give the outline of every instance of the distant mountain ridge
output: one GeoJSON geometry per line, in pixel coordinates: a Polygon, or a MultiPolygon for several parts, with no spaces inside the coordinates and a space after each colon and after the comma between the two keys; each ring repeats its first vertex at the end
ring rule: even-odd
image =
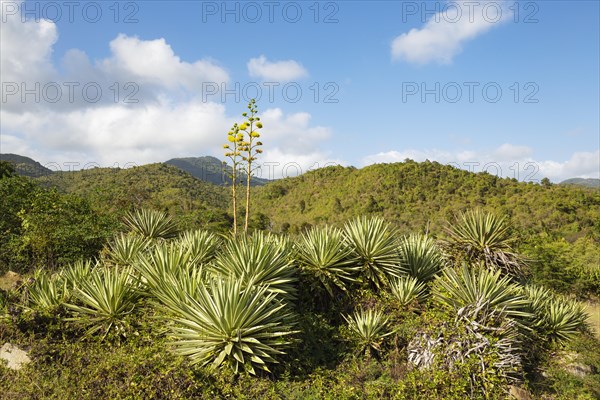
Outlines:
{"type": "MultiPolygon", "coordinates": [[[[204,156],[200,157],[174,158],[164,162],[166,164],[174,166],[194,176],[195,178],[221,186],[227,186],[231,185],[231,181],[229,175],[231,172],[231,168],[229,165],[225,165],[225,172],[223,169],[224,167],[222,161],[212,156],[204,156]]],[[[251,186],[261,186],[269,182],[269,180],[255,177],[252,177],[251,186]]]]}
{"type": "Polygon", "coordinates": [[[592,178],[571,178],[560,182],[560,185],[574,185],[592,188],[599,188],[600,186],[600,179],[592,178]]]}
{"type": "Polygon", "coordinates": [[[14,164],[17,174],[30,177],[37,177],[49,175],[53,173],[53,171],[45,167],[38,162],[28,157],[10,153],[0,154],[0,160],[9,162],[14,164]]]}
{"type": "MultiPolygon", "coordinates": [[[[230,186],[231,182],[229,175],[231,172],[231,167],[226,164],[224,172],[222,161],[212,156],[203,156],[200,157],[174,158],[164,162],[162,164],[170,165],[190,174],[195,178],[219,186],[230,186]]],[[[55,172],[48,168],[38,162],[28,157],[10,153],[0,154],[0,160],[11,162],[15,167],[17,174],[35,178],[51,175],[55,172]]],[[[261,186],[269,182],[269,180],[256,177],[252,177],[251,186],[261,186]]]]}

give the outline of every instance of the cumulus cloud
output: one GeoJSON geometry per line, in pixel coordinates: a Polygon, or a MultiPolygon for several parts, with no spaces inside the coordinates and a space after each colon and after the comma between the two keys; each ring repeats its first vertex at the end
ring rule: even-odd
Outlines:
{"type": "MultiPolygon", "coordinates": [[[[454,57],[461,52],[465,43],[481,35],[511,18],[512,12],[503,2],[493,1],[473,2],[453,1],[445,3],[435,2],[436,6],[441,4],[440,10],[429,18],[422,28],[414,28],[409,31],[398,36],[392,41],[391,48],[392,59],[417,64],[426,64],[432,62],[440,64],[450,64],[454,57]]],[[[425,7],[425,3],[421,3],[421,7],[425,7]]]]}
{"type": "Polygon", "coordinates": [[[0,17],[2,24],[0,39],[0,46],[2,50],[2,57],[0,57],[0,65],[2,72],[2,81],[17,82],[45,79],[54,75],[55,71],[51,63],[52,47],[59,38],[55,24],[46,20],[33,21],[22,23],[20,15],[8,13],[5,5],[9,2],[3,1],[0,4],[0,17]]]}
{"type": "Polygon", "coordinates": [[[137,38],[121,34],[110,42],[111,58],[101,61],[100,66],[106,73],[118,75],[122,73],[141,83],[148,83],[157,82],[169,89],[176,89],[181,88],[193,90],[200,90],[203,82],[214,82],[218,83],[225,82],[229,79],[227,72],[212,61],[201,60],[190,63],[182,61],[173,51],[171,47],[163,38],[152,40],[141,40],[137,38]]]}
{"type": "Polygon", "coordinates": [[[43,19],[32,19],[23,21],[19,13],[9,14],[2,6],[2,34],[0,38],[2,50],[1,64],[2,74],[2,109],[15,112],[49,109],[64,110],[102,106],[118,103],[133,106],[158,102],[161,97],[184,98],[201,93],[206,82],[218,87],[229,80],[228,72],[216,62],[208,58],[189,62],[181,60],[164,38],[145,40],[120,34],[109,43],[110,55],[104,59],[91,61],[84,51],[77,49],[67,50],[61,60],[60,74],[52,60],[54,46],[60,37],[55,22],[43,19]]]}
{"type": "Polygon", "coordinates": [[[248,72],[251,77],[259,78],[265,81],[287,82],[306,77],[308,74],[307,70],[300,64],[293,60],[270,62],[263,54],[259,57],[250,59],[247,64],[248,72]]]}
{"type": "MultiPolygon", "coordinates": [[[[81,168],[87,165],[120,166],[164,161],[174,157],[212,155],[223,158],[222,144],[229,128],[240,119],[239,113],[245,109],[244,104],[236,103],[231,111],[224,104],[208,101],[202,96],[201,87],[204,82],[219,83],[227,81],[229,77],[226,70],[210,59],[205,59],[188,62],[181,59],[163,38],[147,40],[120,34],[109,43],[110,53],[106,59],[91,60],[83,50],[70,49],[62,56],[60,69],[54,65],[51,56],[59,35],[54,22],[42,20],[22,22],[19,15],[7,16],[2,28],[2,83],[13,81],[26,84],[29,90],[38,82],[56,82],[65,92],[61,101],[55,103],[28,97],[23,102],[19,93],[4,100],[0,112],[1,127],[0,144],[1,151],[27,155],[55,169],[63,168],[81,168]],[[98,84],[103,92],[101,98],[95,102],[82,99],[82,86],[90,82],[98,84]],[[74,101],[70,101],[64,82],[76,82],[74,101]],[[126,82],[133,82],[136,86],[125,88],[126,82]],[[120,84],[116,100],[115,83],[120,84]],[[134,102],[128,103],[124,101],[129,95],[134,102]]],[[[275,176],[294,175],[316,165],[331,161],[328,153],[319,150],[319,145],[329,137],[330,129],[312,124],[308,113],[285,114],[281,109],[260,110],[265,127],[264,134],[265,149],[260,161],[269,162],[275,176]],[[285,163],[297,164],[284,170],[285,163]]],[[[267,76],[281,78],[297,77],[306,71],[292,68],[296,63],[269,63],[263,60],[267,76]]]]}
{"type": "Polygon", "coordinates": [[[422,150],[408,149],[410,150],[383,152],[367,156],[362,159],[362,164],[367,165],[381,163],[401,162],[408,158],[417,161],[428,160],[450,165],[474,172],[487,172],[498,176],[530,181],[540,181],[543,177],[547,177],[552,181],[557,183],[563,180],[574,177],[591,178],[600,178],[600,150],[589,152],[578,152],[573,154],[569,160],[563,161],[539,160],[532,157],[533,150],[528,147],[509,144],[504,144],[488,152],[477,152],[466,150],[454,152],[436,149],[422,150]]]}
{"type": "Polygon", "coordinates": [[[177,155],[202,155],[218,146],[232,122],[225,114],[225,108],[221,105],[191,101],[191,102],[171,104],[158,104],[145,107],[129,108],[117,105],[113,105],[62,112],[49,110],[44,113],[2,113],[3,134],[0,143],[3,150],[36,155],[45,163],[85,162],[94,162],[104,165],[135,163],[139,164],[162,161],[177,155]]]}
{"type": "MultiPolygon", "coordinates": [[[[173,157],[212,155],[222,158],[221,146],[225,133],[237,119],[228,116],[224,105],[195,101],[158,104],[147,107],[129,108],[115,105],[64,112],[48,111],[44,113],[2,113],[3,134],[0,138],[1,151],[28,155],[45,164],[66,166],[74,161],[80,163],[79,169],[89,162],[103,166],[141,164],[164,161],[173,157]]],[[[297,175],[315,168],[343,163],[327,152],[320,150],[320,145],[332,134],[328,128],[320,126],[311,126],[309,113],[286,114],[279,108],[268,109],[261,113],[261,120],[265,126],[262,137],[264,153],[259,159],[263,167],[258,176],[271,179],[297,175]]]]}

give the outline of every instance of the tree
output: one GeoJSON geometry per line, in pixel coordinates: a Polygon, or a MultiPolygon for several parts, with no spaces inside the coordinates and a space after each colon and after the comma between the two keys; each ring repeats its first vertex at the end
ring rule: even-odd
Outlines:
{"type": "Polygon", "coordinates": [[[19,238],[19,257],[28,264],[24,267],[42,266],[52,269],[75,261],[81,258],[96,257],[109,236],[115,231],[110,219],[95,212],[86,199],[70,194],[62,195],[55,189],[49,190],[39,189],[30,195],[28,204],[16,214],[21,219],[21,234],[19,238]]]}
{"type": "Polygon", "coordinates": [[[4,161],[0,160],[0,179],[2,179],[6,177],[10,177],[16,175],[16,173],[15,168],[13,164],[7,161],[4,161]]]}
{"type": "Polygon", "coordinates": [[[552,184],[548,178],[546,177],[544,177],[541,181],[541,185],[545,187],[549,187],[553,185],[552,184]]]}

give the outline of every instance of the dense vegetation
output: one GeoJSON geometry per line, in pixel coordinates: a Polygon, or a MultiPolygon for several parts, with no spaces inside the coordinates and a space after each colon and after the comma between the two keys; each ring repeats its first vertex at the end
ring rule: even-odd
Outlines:
{"type": "Polygon", "coordinates": [[[463,214],[461,223],[450,228],[448,242],[439,243],[424,234],[402,236],[381,218],[358,218],[347,222],[342,229],[331,227],[314,228],[295,238],[255,232],[252,236],[219,236],[203,230],[181,232],[168,214],[141,209],[126,215],[127,232],[111,239],[97,260],[79,261],[55,271],[38,270],[26,284],[2,294],[0,339],[31,348],[33,363],[18,372],[0,369],[0,388],[7,398],[141,398],[304,398],[308,397],[351,398],[504,398],[512,385],[524,385],[539,395],[592,398],[600,393],[599,376],[567,377],[548,357],[551,351],[589,347],[582,361],[597,367],[599,343],[589,333],[583,306],[542,286],[526,285],[514,268],[504,269],[506,260],[521,262],[508,243],[506,221],[477,210],[463,214]],[[466,231],[482,245],[478,250],[465,244],[466,231]],[[546,377],[537,374],[544,368],[546,377]]]}
{"type": "Polygon", "coordinates": [[[587,314],[575,298],[595,299],[600,288],[600,197],[597,191],[581,188],[521,183],[484,174],[473,174],[435,163],[406,162],[360,169],[332,167],[254,188],[252,235],[231,236],[229,189],[204,183],[171,166],[156,164],[123,170],[99,169],[55,174],[35,180],[17,176],[8,164],[0,164],[0,207],[1,211],[0,268],[24,273],[24,282],[0,294],[0,344],[9,341],[29,350],[34,362],[19,372],[0,367],[0,392],[7,398],[450,398],[505,398],[512,385],[524,388],[537,398],[590,399],[600,396],[600,344],[587,328],[587,314]],[[584,365],[590,372],[574,376],[573,365],[584,365]]]}

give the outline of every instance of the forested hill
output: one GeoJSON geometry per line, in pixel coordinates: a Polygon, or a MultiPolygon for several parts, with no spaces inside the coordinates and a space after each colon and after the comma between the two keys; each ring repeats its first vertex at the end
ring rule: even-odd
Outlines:
{"type": "MultiPolygon", "coordinates": [[[[253,214],[261,213],[269,217],[271,229],[277,232],[288,229],[295,231],[308,224],[315,225],[327,222],[339,224],[357,215],[381,215],[404,232],[428,229],[434,233],[440,233],[444,222],[450,219],[460,210],[479,207],[510,217],[512,223],[522,235],[545,233],[554,238],[572,239],[589,234],[600,236],[600,191],[588,188],[569,185],[543,185],[502,178],[485,173],[476,174],[435,162],[408,162],[372,165],[361,169],[350,167],[330,167],[309,172],[298,177],[279,180],[253,189],[253,214]]],[[[96,206],[117,212],[135,207],[147,207],[165,210],[177,215],[209,210],[225,224],[231,214],[229,189],[202,181],[174,166],[158,163],[126,169],[98,168],[72,172],[59,172],[37,179],[44,185],[57,187],[60,191],[76,194],[87,198],[96,206]]]]}
{"type": "MultiPolygon", "coordinates": [[[[224,172],[222,161],[214,157],[208,156],[203,157],[175,158],[165,161],[165,164],[172,165],[190,174],[196,178],[216,185],[227,186],[231,185],[231,181],[229,177],[232,169],[226,164],[224,172]]],[[[253,177],[251,181],[251,186],[256,186],[263,185],[269,182],[268,180],[255,177],[253,177]]]]}
{"type": "Polygon", "coordinates": [[[0,154],[0,161],[7,161],[13,164],[16,172],[20,175],[31,177],[36,177],[48,175],[52,173],[52,171],[31,158],[15,154],[8,153],[4,154],[0,154]]]}
{"type": "Polygon", "coordinates": [[[354,216],[365,214],[381,215],[404,231],[426,230],[439,232],[444,221],[450,219],[457,211],[479,207],[510,216],[512,224],[523,234],[545,232],[555,236],[559,235],[567,239],[590,233],[600,234],[600,191],[570,186],[525,183],[484,173],[477,174],[434,162],[408,162],[401,163],[372,165],[361,169],[350,167],[330,167],[313,171],[298,177],[284,179],[256,189],[254,207],[268,215],[275,229],[285,226],[292,229],[326,222],[338,224],[354,216]]]}
{"type": "Polygon", "coordinates": [[[588,178],[589,179],[581,178],[572,178],[561,182],[560,184],[563,185],[575,185],[593,188],[600,188],[600,179],[588,178]]]}
{"type": "Polygon", "coordinates": [[[229,199],[225,188],[221,187],[196,179],[189,174],[173,166],[159,163],[125,169],[111,168],[96,168],[71,172],[56,172],[49,176],[38,178],[42,185],[56,187],[63,192],[77,194],[90,200],[94,205],[117,212],[130,210],[135,207],[144,207],[167,210],[173,214],[179,214],[192,213],[198,210],[224,210],[228,207],[229,199]]]}

